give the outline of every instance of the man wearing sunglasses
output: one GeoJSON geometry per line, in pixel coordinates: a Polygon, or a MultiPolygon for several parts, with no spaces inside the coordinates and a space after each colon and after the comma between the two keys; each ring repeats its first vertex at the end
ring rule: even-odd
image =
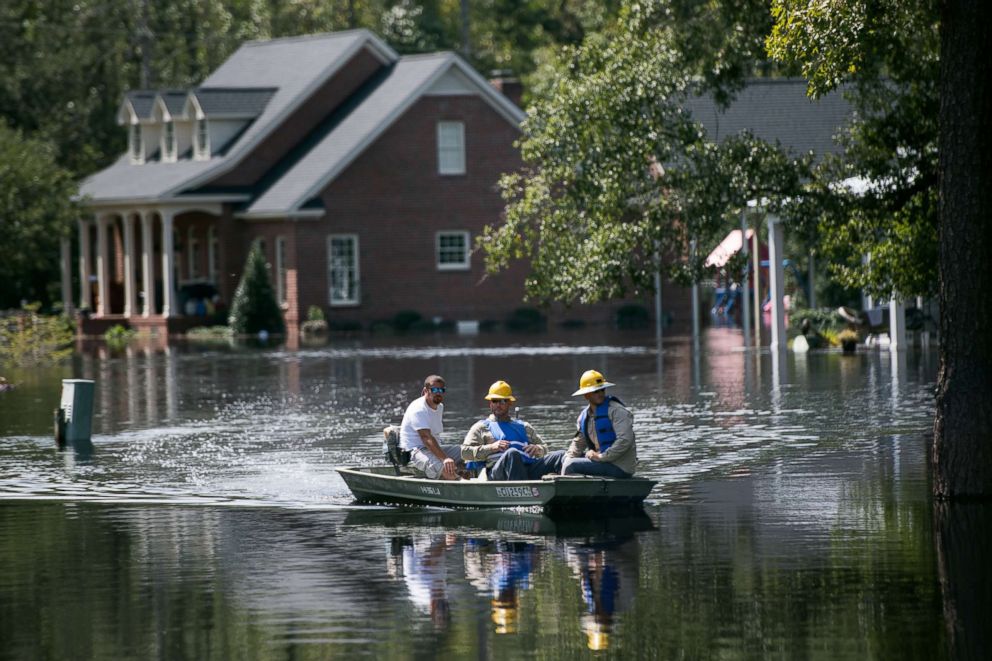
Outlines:
{"type": "Polygon", "coordinates": [[[467,462],[485,464],[488,480],[536,480],[546,474],[559,472],[564,458],[564,450],[549,453],[541,438],[529,423],[512,419],[510,415],[511,404],[516,401],[510,385],[504,381],[498,381],[492,384],[486,397],[491,414],[485,419],[475,423],[466,436],[461,447],[461,456],[467,462]]]}
{"type": "Polygon", "coordinates": [[[459,474],[461,449],[458,445],[443,446],[439,443],[443,433],[443,401],[446,388],[444,379],[437,375],[430,375],[425,379],[421,396],[408,406],[402,420],[400,431],[400,447],[410,452],[410,463],[431,479],[458,480],[459,474]]]}

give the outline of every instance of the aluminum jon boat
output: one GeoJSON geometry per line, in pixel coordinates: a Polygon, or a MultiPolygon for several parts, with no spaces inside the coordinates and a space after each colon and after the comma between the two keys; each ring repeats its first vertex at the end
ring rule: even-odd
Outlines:
{"type": "Polygon", "coordinates": [[[597,507],[621,507],[640,506],[657,482],[637,477],[623,479],[580,476],[560,476],[532,481],[435,480],[403,474],[398,475],[392,466],[369,467],[350,467],[337,469],[357,500],[361,502],[453,507],[542,507],[546,509],[563,509],[597,507]]]}

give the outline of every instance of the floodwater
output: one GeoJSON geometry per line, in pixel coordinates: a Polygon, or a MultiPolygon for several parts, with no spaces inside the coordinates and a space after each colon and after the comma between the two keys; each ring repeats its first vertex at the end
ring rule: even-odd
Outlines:
{"type": "Polygon", "coordinates": [[[4,374],[19,387],[0,395],[0,658],[161,659],[461,658],[860,659],[945,659],[949,655],[926,468],[927,437],[932,425],[937,352],[788,355],[779,360],[765,351],[742,351],[739,330],[710,329],[697,357],[684,337],[667,338],[660,358],[650,334],[588,330],[546,335],[376,338],[297,350],[183,346],[87,350],[62,367],[4,374]],[[556,448],[571,436],[579,401],[570,396],[582,371],[602,370],[634,413],[641,474],[659,481],[641,516],[551,519],[537,512],[383,508],[355,505],[334,467],[381,463],[381,427],[398,421],[425,375],[438,372],[447,379],[445,434],[454,443],[484,411],[482,397],[496,378],[513,384],[520,412],[556,448]],[[51,430],[62,377],[96,380],[93,446],[56,451],[51,430]]]}

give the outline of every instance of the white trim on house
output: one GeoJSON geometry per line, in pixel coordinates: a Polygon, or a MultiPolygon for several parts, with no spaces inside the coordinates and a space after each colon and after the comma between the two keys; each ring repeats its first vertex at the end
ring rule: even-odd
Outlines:
{"type": "Polygon", "coordinates": [[[470,258],[471,254],[470,237],[470,232],[462,230],[441,230],[436,232],[435,237],[435,255],[436,269],[439,271],[465,271],[471,268],[470,258]],[[456,250],[450,246],[442,246],[443,239],[457,237],[461,238],[463,242],[462,251],[462,259],[459,261],[442,261],[442,255],[445,250],[453,253],[456,250]]]}
{"type": "MultiPolygon", "coordinates": [[[[361,49],[366,48],[384,64],[389,64],[399,59],[399,55],[384,42],[368,30],[363,28],[352,31],[346,31],[335,34],[343,35],[353,32],[361,33],[364,38],[357,41],[346,50],[319,75],[274,117],[250,141],[235,145],[231,152],[215,166],[165,192],[166,195],[175,195],[184,190],[194,188],[228,172],[240,165],[241,158],[271,135],[273,131],[282,126],[283,122],[315,93],[328,80],[348,63],[361,49]]],[[[325,35],[310,35],[297,38],[300,40],[327,36],[325,35]]],[[[247,42],[244,46],[266,42],[247,42]]]]}
{"type": "Polygon", "coordinates": [[[361,287],[359,245],[359,235],[352,233],[345,233],[341,234],[327,234],[327,273],[328,301],[330,306],[335,307],[356,306],[360,305],[361,295],[361,287]],[[335,240],[350,241],[352,246],[352,263],[348,268],[351,273],[353,289],[348,297],[335,298],[335,293],[333,253],[332,245],[335,240]]]}

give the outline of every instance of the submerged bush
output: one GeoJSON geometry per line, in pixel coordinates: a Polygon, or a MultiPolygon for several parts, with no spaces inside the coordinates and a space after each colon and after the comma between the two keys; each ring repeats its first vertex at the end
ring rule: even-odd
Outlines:
{"type": "Polygon", "coordinates": [[[0,363],[25,365],[58,362],[71,355],[74,330],[72,323],[64,316],[43,315],[38,312],[41,304],[35,303],[25,306],[22,310],[0,318],[0,363]]]}
{"type": "Polygon", "coordinates": [[[628,304],[619,308],[616,313],[616,324],[618,328],[623,329],[647,328],[650,324],[650,314],[647,308],[641,305],[633,304],[628,304]]]}
{"type": "Polygon", "coordinates": [[[505,321],[505,326],[507,330],[516,331],[536,331],[543,330],[546,326],[547,319],[537,309],[524,307],[516,309],[505,321]]]}
{"type": "Polygon", "coordinates": [[[104,339],[108,345],[113,348],[120,348],[124,346],[134,338],[137,333],[132,329],[127,328],[122,325],[118,324],[113,326],[104,333],[104,339]]]}

